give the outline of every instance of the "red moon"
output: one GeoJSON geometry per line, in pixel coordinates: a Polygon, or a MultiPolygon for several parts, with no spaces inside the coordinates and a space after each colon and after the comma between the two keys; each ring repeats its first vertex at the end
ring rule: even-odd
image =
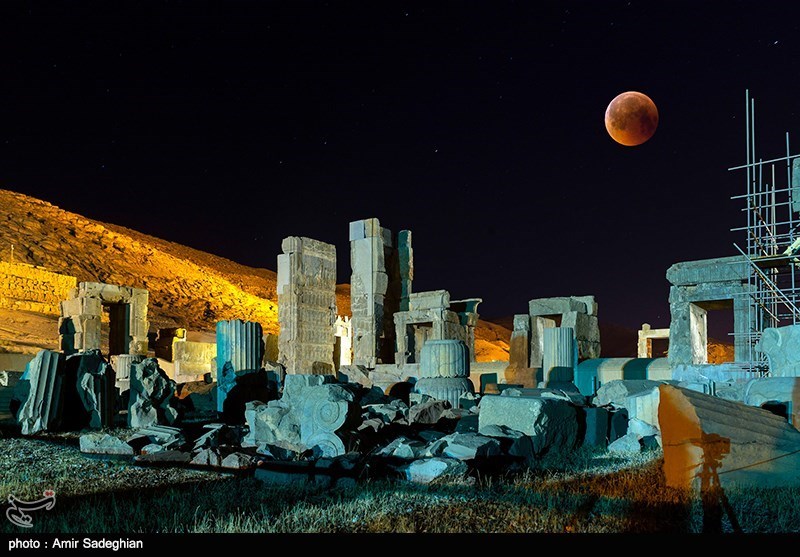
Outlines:
{"type": "Polygon", "coordinates": [[[605,126],[610,136],[617,142],[626,146],[634,146],[639,145],[649,140],[655,132],[658,124],[658,111],[653,101],[645,94],[635,91],[623,92],[613,99],[606,109],[605,116],[605,126]]]}

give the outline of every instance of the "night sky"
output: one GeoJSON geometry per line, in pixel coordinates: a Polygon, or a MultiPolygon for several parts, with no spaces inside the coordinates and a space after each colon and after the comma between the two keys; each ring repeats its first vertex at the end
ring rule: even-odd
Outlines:
{"type": "Polygon", "coordinates": [[[217,254],[244,264],[275,270],[282,237],[300,234],[337,245],[338,282],[350,282],[348,221],[375,216],[391,230],[412,229],[415,261],[414,290],[448,289],[453,299],[482,296],[481,315],[488,318],[526,312],[529,298],[595,294],[601,320],[637,328],[645,321],[656,327],[669,326],[667,267],[678,261],[733,255],[745,216],[730,196],[744,192],[745,174],[726,170],[745,162],[745,89],[756,99],[757,152],[765,159],[785,156],[785,133],[795,134],[800,153],[800,12],[787,2],[610,2],[381,2],[280,2],[216,4],[165,2],[128,14],[30,13],[0,22],[0,187],[45,199],[65,209],[217,254]],[[624,148],[609,137],[602,121],[609,101],[628,89],[651,96],[659,110],[659,128],[647,144],[624,148]]]}

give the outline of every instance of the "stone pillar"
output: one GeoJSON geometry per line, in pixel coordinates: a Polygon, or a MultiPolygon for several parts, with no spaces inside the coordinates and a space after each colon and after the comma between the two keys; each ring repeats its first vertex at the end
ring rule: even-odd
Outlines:
{"type": "Polygon", "coordinates": [[[336,285],[336,259],[335,246],[305,237],[286,237],[282,243],[283,253],[278,256],[278,275],[277,279],[279,327],[279,361],[285,368],[287,374],[333,374],[335,368],[333,360],[335,323],[337,313],[335,289],[336,285]]]}
{"type": "Polygon", "coordinates": [[[513,324],[513,330],[510,341],[509,354],[509,367],[516,368],[528,368],[530,351],[531,321],[529,314],[514,315],[513,324]]]}
{"type": "Polygon", "coordinates": [[[400,302],[399,311],[409,311],[409,297],[412,292],[413,271],[414,271],[413,261],[412,234],[410,230],[403,230],[398,233],[397,246],[400,276],[400,302]]]}
{"type": "Polygon", "coordinates": [[[557,327],[555,320],[538,316],[531,316],[530,345],[530,352],[529,367],[534,368],[541,368],[543,365],[543,341],[545,329],[557,327]]]}
{"type": "Polygon", "coordinates": [[[384,304],[389,285],[386,260],[387,244],[391,245],[391,231],[381,227],[377,218],[371,218],[350,223],[351,291],[351,307],[353,330],[353,364],[374,368],[379,359],[381,338],[384,330],[384,304]]]}
{"type": "Polygon", "coordinates": [[[543,377],[546,384],[565,382],[572,382],[574,378],[574,372],[577,361],[577,345],[572,327],[555,327],[545,329],[543,340],[543,377]]]}

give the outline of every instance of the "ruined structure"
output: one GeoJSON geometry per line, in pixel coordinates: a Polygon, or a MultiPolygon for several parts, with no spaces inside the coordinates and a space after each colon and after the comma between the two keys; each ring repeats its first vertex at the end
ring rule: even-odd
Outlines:
{"type": "Polygon", "coordinates": [[[42,267],[28,264],[0,261],[0,309],[6,309],[37,312],[49,315],[60,315],[60,302],[68,297],[70,292],[77,284],[77,279],[72,276],[56,273],[42,267]]]}
{"type": "Polygon", "coordinates": [[[707,311],[718,310],[733,310],[734,355],[737,362],[745,362],[749,359],[748,334],[756,325],[749,316],[749,294],[751,289],[748,284],[749,266],[743,257],[728,257],[676,263],[667,270],[666,276],[671,285],[669,298],[671,317],[669,334],[670,344],[668,359],[673,368],[679,365],[700,365],[708,363],[707,311]]]}
{"type": "Polygon", "coordinates": [[[59,320],[60,346],[64,353],[69,354],[97,349],[102,351],[101,332],[101,317],[104,310],[109,312],[109,342],[107,355],[128,354],[147,355],[148,347],[148,323],[147,318],[148,290],[93,282],[80,282],[77,287],[70,290],[69,298],[60,304],[61,316],[59,320]]]}
{"type": "Polygon", "coordinates": [[[277,283],[280,333],[279,340],[279,362],[285,367],[287,374],[333,374],[335,370],[333,357],[334,345],[334,326],[337,314],[335,291],[336,283],[336,254],[334,245],[303,237],[286,237],[282,243],[283,253],[278,256],[278,270],[277,283]]]}
{"type": "Polygon", "coordinates": [[[216,375],[216,369],[215,360],[217,352],[217,345],[216,338],[209,339],[210,334],[188,331],[184,328],[163,328],[158,331],[153,347],[156,357],[159,361],[159,365],[177,383],[200,380],[208,373],[216,375]]]}
{"type": "Polygon", "coordinates": [[[353,333],[352,320],[346,316],[337,316],[334,326],[335,328],[334,362],[337,372],[341,366],[351,365],[353,362],[353,333]]]}
{"type": "Polygon", "coordinates": [[[413,254],[411,242],[411,232],[407,230],[400,231],[396,236],[388,229],[381,226],[377,217],[350,222],[349,229],[351,268],[351,306],[353,333],[353,364],[374,368],[377,363],[390,363],[394,360],[395,343],[394,314],[401,310],[407,310],[413,275],[413,254]]]}
{"type": "Polygon", "coordinates": [[[578,356],[578,350],[574,332],[571,327],[553,327],[544,329],[543,342],[543,377],[546,385],[549,386],[560,383],[571,383],[574,379],[578,356]]]}
{"type": "Polygon", "coordinates": [[[397,340],[396,344],[395,363],[400,364],[419,362],[421,350],[427,340],[440,340],[451,339],[464,341],[467,346],[470,356],[470,361],[474,360],[474,328],[478,320],[477,308],[480,298],[450,302],[450,294],[445,289],[426,292],[412,293],[409,297],[409,310],[396,313],[394,319],[397,340]]]}
{"type": "Polygon", "coordinates": [[[262,328],[259,323],[238,320],[218,321],[216,328],[217,347],[216,352],[217,406],[218,412],[223,413],[226,407],[226,399],[230,391],[235,387],[237,374],[255,371],[262,369],[264,346],[262,328]]]}
{"type": "Polygon", "coordinates": [[[420,377],[414,386],[414,391],[421,394],[425,394],[439,400],[446,400],[454,407],[458,407],[460,397],[466,393],[474,393],[473,384],[469,379],[470,371],[470,358],[467,345],[463,340],[445,339],[438,340],[430,339],[422,346],[419,367],[420,377]]]}
{"type": "Polygon", "coordinates": [[[651,329],[651,327],[648,323],[644,323],[638,333],[637,356],[639,358],[652,358],[653,354],[652,341],[659,339],[669,339],[670,329],[651,329]]]}
{"type": "Polygon", "coordinates": [[[572,328],[578,349],[578,359],[582,360],[600,357],[600,335],[597,315],[598,305],[595,301],[594,296],[572,296],[568,297],[541,298],[529,300],[529,313],[531,320],[530,351],[529,368],[543,367],[543,342],[545,329],[558,326],[572,328]]]}

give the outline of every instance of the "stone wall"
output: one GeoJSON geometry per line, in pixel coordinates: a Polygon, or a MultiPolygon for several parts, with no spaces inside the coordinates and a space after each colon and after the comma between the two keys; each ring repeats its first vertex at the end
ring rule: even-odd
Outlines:
{"type": "Polygon", "coordinates": [[[77,281],[76,277],[56,273],[37,266],[19,263],[0,262],[0,308],[5,309],[32,311],[50,315],[59,315],[60,311],[59,306],[60,302],[68,297],[70,290],[77,286],[77,281]]]}

